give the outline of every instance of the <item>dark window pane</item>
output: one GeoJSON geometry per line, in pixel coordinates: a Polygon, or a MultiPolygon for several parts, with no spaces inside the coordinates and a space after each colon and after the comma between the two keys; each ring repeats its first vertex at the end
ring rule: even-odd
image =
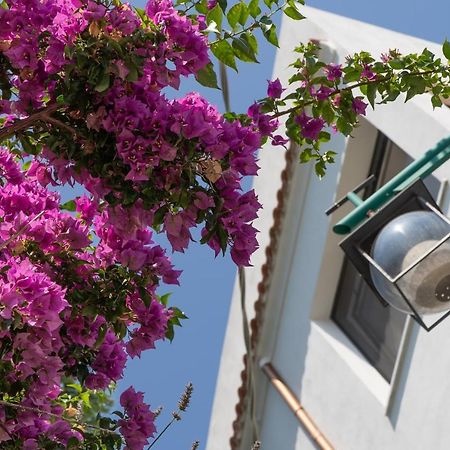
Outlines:
{"type": "Polygon", "coordinates": [[[383,306],[350,262],[346,261],[344,267],[332,317],[335,321],[375,368],[379,371],[386,380],[390,381],[395,363],[397,353],[406,316],[393,308],[383,306]]]}

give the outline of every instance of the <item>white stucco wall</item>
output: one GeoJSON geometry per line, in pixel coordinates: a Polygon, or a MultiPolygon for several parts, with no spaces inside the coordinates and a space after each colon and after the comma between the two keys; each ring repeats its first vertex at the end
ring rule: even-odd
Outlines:
{"type": "MultiPolygon", "coordinates": [[[[389,385],[367,362],[353,345],[329,318],[343,255],[338,247],[339,238],[330,232],[331,221],[323,213],[336,197],[341,196],[365,178],[378,128],[415,159],[450,133],[450,111],[446,108],[433,111],[428,98],[417,98],[405,105],[399,102],[368,112],[367,119],[355,133],[355,140],[348,140],[336,135],[329,146],[340,153],[337,163],[330,168],[324,180],[320,181],[311,173],[311,166],[299,166],[293,180],[295,194],[291,197],[288,215],[277,258],[277,266],[268,295],[266,319],[258,349],[258,357],[270,360],[297,395],[306,409],[337,450],[399,450],[450,449],[450,409],[445,406],[450,397],[450,352],[445,351],[445,343],[450,341],[450,319],[428,334],[410,323],[402,348],[403,363],[399,364],[393,385],[389,385]]],[[[277,56],[274,73],[285,85],[289,74],[287,67],[292,60],[290,50],[299,42],[312,38],[321,40],[327,48],[328,58],[341,62],[346,55],[364,49],[376,55],[394,47],[403,52],[419,51],[425,47],[438,54],[441,46],[310,8],[305,8],[306,22],[284,21],[280,39],[282,49],[277,56]]],[[[207,446],[207,450],[222,450],[230,447],[227,440],[231,437],[244,350],[238,290],[235,289],[224,345],[207,446]]],[[[314,448],[286,406],[262,375],[258,374],[257,411],[264,450],[300,450],[314,448]]],[[[260,240],[261,247],[253,261],[254,267],[248,271],[248,299],[256,300],[261,267],[264,262],[263,250],[267,244],[284,158],[278,150],[261,152],[261,172],[255,183],[255,188],[265,208],[256,226],[261,231],[260,240]]],[[[450,163],[435,172],[441,180],[450,177],[450,163]]],[[[331,218],[334,224],[346,211],[344,207],[331,218]]],[[[242,450],[247,450],[250,442],[243,442],[242,450]]]]}

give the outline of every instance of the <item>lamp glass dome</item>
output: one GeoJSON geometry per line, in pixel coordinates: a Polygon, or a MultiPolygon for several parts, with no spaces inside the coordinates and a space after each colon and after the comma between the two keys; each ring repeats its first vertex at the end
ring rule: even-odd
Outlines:
{"type": "MultiPolygon", "coordinates": [[[[418,314],[434,314],[450,310],[450,243],[446,241],[431,252],[429,251],[450,232],[450,225],[435,213],[428,211],[414,211],[400,215],[384,226],[377,236],[372,246],[371,255],[374,260],[389,276],[393,278],[412,265],[418,263],[396,282],[406,297],[418,314]],[[421,257],[430,252],[422,261],[418,262],[421,257]]],[[[393,282],[386,278],[378,269],[371,265],[370,271],[373,282],[380,295],[395,308],[409,314],[413,313],[393,282]]]]}

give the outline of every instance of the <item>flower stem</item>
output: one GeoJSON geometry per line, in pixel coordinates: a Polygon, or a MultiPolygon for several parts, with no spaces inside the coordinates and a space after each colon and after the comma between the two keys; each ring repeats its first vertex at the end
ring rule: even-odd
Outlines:
{"type": "Polygon", "coordinates": [[[148,449],[148,450],[152,447],[154,446],[154,445],[161,437],[173,423],[176,419],[175,416],[164,428],[156,437],[149,446],[148,449]]]}

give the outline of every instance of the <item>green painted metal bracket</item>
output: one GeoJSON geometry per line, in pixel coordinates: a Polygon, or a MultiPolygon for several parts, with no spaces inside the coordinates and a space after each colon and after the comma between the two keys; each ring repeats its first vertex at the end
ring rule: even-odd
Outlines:
{"type": "Polygon", "coordinates": [[[450,158],[450,136],[439,142],[434,148],[428,151],[420,158],[412,163],[394,177],[377,191],[364,201],[354,194],[354,191],[347,194],[347,199],[354,203],[356,208],[341,220],[333,227],[333,231],[338,234],[348,234],[357,226],[366,219],[369,213],[378,209],[397,193],[403,190],[413,182],[419,178],[423,179],[433,172],[450,158]]]}

